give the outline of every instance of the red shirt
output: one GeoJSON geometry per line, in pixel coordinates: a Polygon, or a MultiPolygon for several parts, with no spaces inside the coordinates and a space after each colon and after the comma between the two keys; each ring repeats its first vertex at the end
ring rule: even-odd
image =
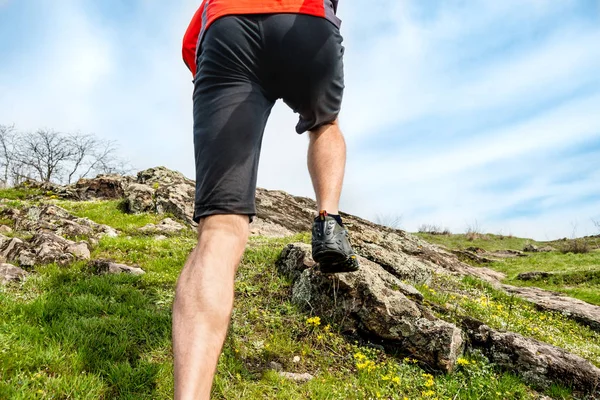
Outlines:
{"type": "Polygon", "coordinates": [[[306,14],[326,18],[339,27],[341,21],[335,16],[338,0],[204,0],[196,12],[188,27],[183,39],[183,47],[182,51],[184,62],[195,77],[196,71],[196,51],[204,33],[213,21],[225,15],[240,14],[257,14],[290,13],[306,14]]]}

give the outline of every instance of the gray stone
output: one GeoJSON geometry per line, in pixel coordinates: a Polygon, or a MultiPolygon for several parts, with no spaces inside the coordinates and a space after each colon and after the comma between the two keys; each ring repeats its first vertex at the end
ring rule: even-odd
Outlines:
{"type": "Polygon", "coordinates": [[[464,323],[472,344],[483,351],[486,356],[494,363],[505,369],[519,373],[523,378],[536,388],[546,389],[553,383],[558,382],[587,393],[595,393],[600,384],[600,370],[588,361],[565,350],[512,332],[500,332],[472,319],[466,319],[464,323]]]}
{"type": "Polygon", "coordinates": [[[80,260],[89,260],[91,255],[88,245],[85,241],[81,241],[81,242],[69,244],[65,249],[65,251],[71,254],[80,260]]]}
{"type": "Polygon", "coordinates": [[[35,253],[30,250],[26,249],[28,250],[23,250],[19,253],[18,257],[18,261],[20,266],[29,268],[33,267],[36,263],[36,258],[35,253]]]}
{"type": "Polygon", "coordinates": [[[538,246],[532,244],[528,244],[524,246],[523,251],[526,252],[538,252],[539,250],[538,246]]]}
{"type": "Polygon", "coordinates": [[[90,263],[90,267],[97,273],[102,274],[108,273],[109,274],[113,274],[126,273],[134,275],[141,275],[146,273],[140,267],[134,267],[123,264],[113,262],[109,260],[101,259],[97,259],[99,260],[94,260],[90,263]]]}
{"type": "Polygon", "coordinates": [[[11,282],[22,281],[28,274],[27,272],[20,268],[10,264],[2,263],[0,266],[0,284],[6,285],[11,282]]]}
{"type": "Polygon", "coordinates": [[[58,265],[65,266],[74,261],[75,257],[71,254],[67,252],[67,246],[75,243],[50,232],[40,232],[35,234],[29,244],[31,248],[35,253],[36,263],[41,264],[57,263],[58,265]]]}
{"type": "Polygon", "coordinates": [[[194,206],[195,186],[188,183],[180,183],[171,185],[161,186],[156,192],[156,212],[160,214],[168,213],[190,224],[196,225],[193,219],[194,206]]]}
{"type": "Polygon", "coordinates": [[[0,234],[7,233],[11,233],[13,231],[12,228],[6,225],[0,225],[0,234]]]}
{"type": "Polygon", "coordinates": [[[314,262],[310,256],[310,246],[303,244],[290,244],[284,250],[277,264],[280,272],[293,280],[292,301],[311,310],[317,314],[335,321],[342,326],[343,331],[353,331],[380,339],[386,344],[402,351],[434,368],[445,371],[452,371],[457,357],[461,354],[464,343],[460,330],[454,325],[437,318],[421,304],[422,296],[415,288],[401,281],[378,265],[360,257],[361,268],[358,272],[324,275],[314,269],[314,262]]]}
{"type": "Polygon", "coordinates": [[[305,383],[315,378],[314,377],[314,376],[308,373],[298,373],[284,372],[282,371],[278,373],[282,378],[288,379],[297,383],[305,383]]]}
{"type": "Polygon", "coordinates": [[[155,189],[147,185],[138,183],[132,183],[127,188],[125,192],[125,206],[128,212],[134,213],[149,212],[155,212],[156,208],[154,199],[155,189]]]}
{"type": "Polygon", "coordinates": [[[509,285],[502,285],[502,288],[509,293],[514,294],[536,305],[539,309],[543,310],[559,312],[578,322],[588,326],[592,329],[600,332],[600,307],[588,303],[577,299],[566,296],[560,293],[548,291],[534,287],[517,287],[509,285]]]}
{"type": "Polygon", "coordinates": [[[278,372],[283,370],[283,365],[275,361],[271,361],[270,363],[269,361],[269,368],[275,371],[279,371],[278,372]]]}
{"type": "Polygon", "coordinates": [[[17,238],[13,238],[3,242],[0,252],[0,257],[6,260],[15,260],[18,256],[21,251],[25,248],[25,244],[21,239],[17,238]]]}
{"type": "Polygon", "coordinates": [[[68,192],[73,193],[70,197],[76,196],[78,200],[105,199],[119,199],[123,197],[126,189],[133,178],[115,174],[106,174],[104,175],[99,175],[92,179],[80,179],[68,192]]]}

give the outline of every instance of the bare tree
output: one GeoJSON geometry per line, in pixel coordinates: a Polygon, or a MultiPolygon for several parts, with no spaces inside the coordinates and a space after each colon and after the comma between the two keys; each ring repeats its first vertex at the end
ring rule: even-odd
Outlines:
{"type": "Polygon", "coordinates": [[[0,125],[0,160],[1,176],[0,180],[3,186],[7,186],[9,182],[9,173],[11,169],[14,153],[14,141],[16,133],[14,125],[0,125]]]}
{"type": "Polygon", "coordinates": [[[70,161],[76,153],[76,151],[63,134],[53,130],[41,129],[34,132],[23,133],[19,139],[19,144],[15,158],[18,163],[33,170],[42,182],[59,181],[60,175],[63,171],[66,163],[70,161]]]}
{"type": "Polygon", "coordinates": [[[69,145],[73,148],[74,153],[70,160],[71,162],[69,167],[70,171],[67,176],[67,183],[70,184],[75,176],[79,179],[86,177],[91,173],[122,173],[121,162],[115,155],[116,151],[116,143],[112,141],[101,140],[92,135],[86,134],[73,134],[68,139],[69,145]]]}
{"type": "Polygon", "coordinates": [[[131,167],[116,155],[117,151],[116,142],[101,139],[91,134],[72,133],[68,134],[46,129],[41,129],[34,132],[19,132],[12,126],[0,125],[0,184],[19,184],[26,180],[38,180],[44,182],[51,182],[71,184],[74,180],[83,178],[91,174],[112,173],[118,173],[123,174],[131,171],[131,167]]]}

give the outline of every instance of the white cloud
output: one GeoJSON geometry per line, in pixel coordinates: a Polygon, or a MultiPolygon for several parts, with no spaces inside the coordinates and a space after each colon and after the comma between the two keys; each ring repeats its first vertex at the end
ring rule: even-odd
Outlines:
{"type": "MultiPolygon", "coordinates": [[[[600,67],[600,28],[580,23],[570,12],[574,2],[527,1],[481,2],[443,2],[435,9],[426,9],[418,1],[380,1],[366,8],[356,0],[346,0],[340,4],[346,48],[346,97],[340,121],[348,139],[348,168],[341,208],[371,219],[378,214],[404,214],[404,226],[410,230],[425,222],[445,224],[457,232],[477,218],[486,229],[541,238],[571,235],[571,222],[578,220],[581,234],[592,229],[589,218],[599,211],[591,205],[568,206],[595,193],[600,176],[591,174],[584,179],[556,184],[554,177],[577,172],[581,163],[592,163],[595,154],[562,161],[559,149],[599,138],[600,81],[596,72],[600,67]],[[521,110],[530,113],[515,121],[507,114],[504,126],[484,128],[476,135],[461,136],[460,126],[443,126],[446,117],[469,119],[521,110]],[[439,132],[422,141],[414,130],[399,130],[393,144],[365,147],[374,138],[385,141],[384,132],[392,132],[420,121],[439,121],[439,132]],[[550,210],[498,222],[492,216],[515,210],[539,197],[547,199],[534,208],[550,210]],[[534,43],[500,57],[493,52],[502,50],[507,38],[534,43]],[[490,189],[488,183],[497,181],[528,182],[520,187],[499,191],[490,189]],[[555,99],[554,108],[535,106],[555,99]],[[532,27],[521,37],[512,31],[532,27]],[[574,93],[580,87],[589,88],[585,94],[574,93]]],[[[64,2],[60,7],[46,6],[46,28],[40,40],[12,57],[13,77],[0,77],[0,123],[16,123],[22,130],[43,127],[90,132],[121,142],[121,151],[138,169],[162,164],[194,176],[191,124],[191,78],[180,58],[181,37],[198,4],[197,0],[189,0],[162,8],[151,2],[139,2],[134,16],[122,30],[115,20],[109,26],[88,13],[81,2],[64,2]]],[[[296,116],[279,102],[275,107],[265,133],[259,173],[259,185],[300,195],[313,196],[306,166],[307,137],[295,135],[296,116]]]]}

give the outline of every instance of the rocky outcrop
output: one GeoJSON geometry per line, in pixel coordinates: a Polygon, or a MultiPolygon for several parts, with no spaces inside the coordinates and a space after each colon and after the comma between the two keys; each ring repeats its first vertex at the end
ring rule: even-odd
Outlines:
{"type": "Polygon", "coordinates": [[[29,274],[22,269],[13,265],[5,263],[0,263],[0,285],[6,285],[12,282],[16,282],[21,281],[29,274]]]}
{"type": "Polygon", "coordinates": [[[125,193],[125,207],[127,211],[131,213],[154,212],[156,208],[154,199],[155,189],[147,185],[138,183],[134,183],[129,185],[125,193]]]}
{"type": "Polygon", "coordinates": [[[194,182],[188,179],[182,174],[178,172],[169,170],[163,167],[158,167],[145,170],[138,173],[136,182],[129,185],[125,192],[125,199],[126,209],[130,212],[155,212],[159,214],[163,214],[168,213],[190,224],[195,224],[193,220],[193,209],[195,190],[194,182]]]}
{"type": "Polygon", "coordinates": [[[600,370],[588,361],[565,350],[512,332],[499,332],[473,319],[465,319],[464,324],[472,345],[482,350],[487,357],[494,363],[505,369],[517,372],[532,385],[539,388],[546,389],[554,383],[558,382],[586,393],[597,394],[600,387],[600,370]]]}
{"type": "Polygon", "coordinates": [[[38,264],[43,264],[56,263],[63,266],[67,265],[76,260],[85,260],[90,258],[90,252],[87,242],[74,242],[47,231],[42,231],[34,234],[32,238],[27,241],[17,238],[0,238],[0,256],[3,260],[16,261],[23,267],[32,267],[38,264]]]}
{"type": "Polygon", "coordinates": [[[76,184],[71,187],[71,192],[76,194],[79,200],[100,199],[119,199],[123,198],[127,187],[131,182],[131,177],[124,176],[116,174],[107,174],[105,175],[100,175],[92,179],[80,179],[76,184]]]}
{"type": "Polygon", "coordinates": [[[31,206],[22,210],[14,209],[3,210],[1,214],[5,217],[11,218],[14,222],[16,230],[33,232],[50,231],[62,236],[70,236],[101,237],[105,235],[111,237],[117,236],[118,232],[113,228],[106,225],[98,224],[86,218],[80,218],[71,214],[66,210],[58,206],[51,204],[36,206],[31,206]]]}
{"type": "Polygon", "coordinates": [[[454,325],[437,318],[425,307],[420,302],[422,296],[415,288],[403,282],[376,264],[360,257],[361,268],[358,272],[330,275],[324,275],[313,268],[315,264],[310,255],[310,246],[302,244],[291,244],[285,248],[277,265],[280,272],[293,280],[292,301],[326,318],[330,318],[341,326],[345,331],[358,333],[383,342],[387,346],[393,347],[433,368],[449,372],[453,369],[456,359],[462,353],[464,343],[460,330],[454,325]]]}
{"type": "Polygon", "coordinates": [[[139,275],[146,274],[144,270],[138,267],[129,266],[124,264],[116,263],[112,261],[103,259],[99,259],[97,260],[93,260],[89,265],[93,272],[99,274],[115,274],[126,273],[134,275],[139,275]]]}
{"type": "Polygon", "coordinates": [[[600,306],[596,306],[574,298],[568,297],[560,293],[553,292],[533,287],[518,287],[507,285],[502,285],[503,289],[510,293],[514,294],[536,305],[538,309],[559,312],[583,324],[588,326],[592,329],[600,332],[600,306]]]}
{"type": "Polygon", "coordinates": [[[527,244],[523,249],[524,252],[551,252],[557,250],[551,246],[547,246],[539,247],[535,245],[531,244],[527,244]]]}

